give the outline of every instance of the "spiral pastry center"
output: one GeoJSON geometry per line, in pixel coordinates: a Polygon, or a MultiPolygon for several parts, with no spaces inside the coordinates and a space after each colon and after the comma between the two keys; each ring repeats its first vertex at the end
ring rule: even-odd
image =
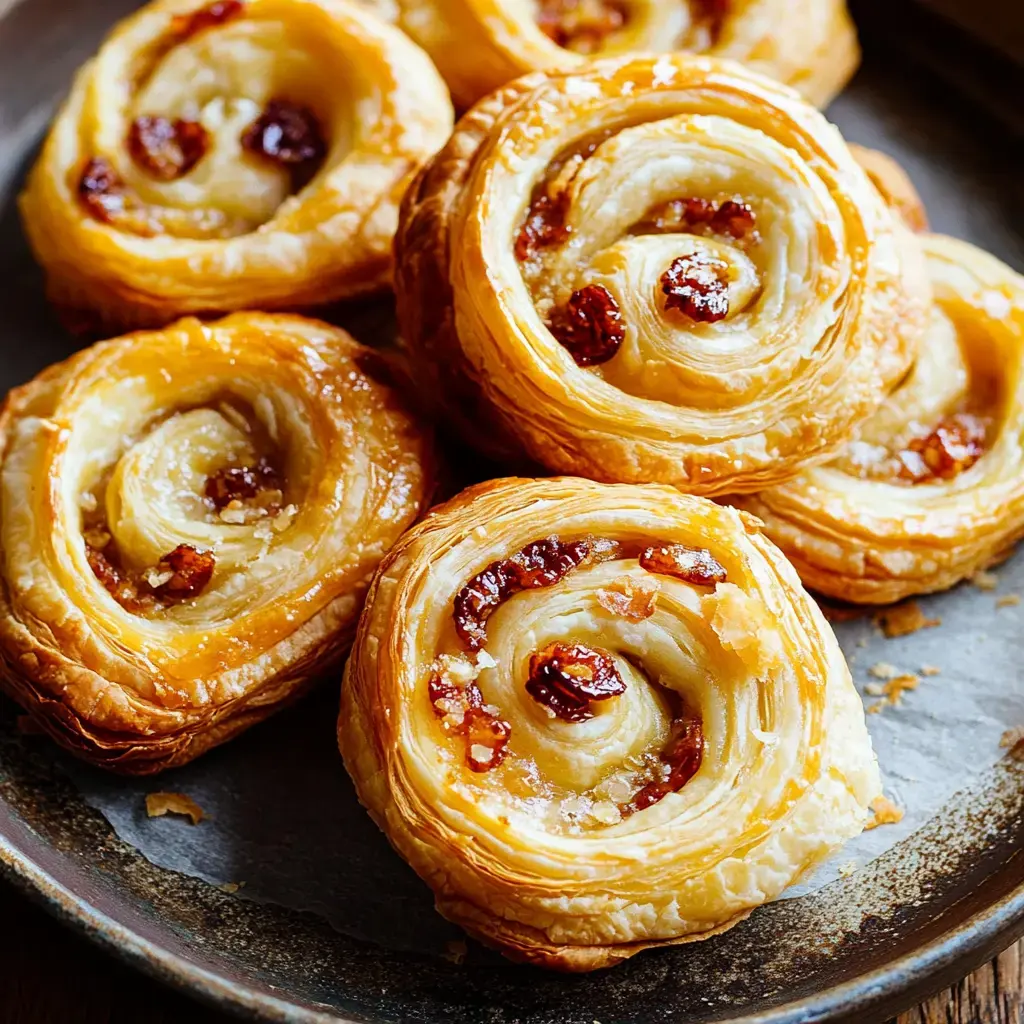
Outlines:
{"type": "Polygon", "coordinates": [[[761,132],[720,116],[690,114],[604,131],[567,148],[553,158],[538,181],[514,239],[514,251],[532,299],[548,330],[574,361],[629,394],[684,406],[733,408],[756,401],[754,367],[767,371],[780,384],[811,354],[792,344],[791,332],[778,330],[782,317],[811,321],[812,335],[825,336],[847,274],[833,259],[845,247],[842,220],[834,200],[790,151],[761,132]]]}
{"type": "Polygon", "coordinates": [[[81,168],[77,183],[78,198],[91,217],[140,236],[170,235],[183,238],[228,238],[250,232],[273,218],[286,199],[312,181],[325,164],[337,165],[347,150],[345,125],[352,113],[342,90],[316,95],[305,71],[312,54],[337,67],[341,54],[333,54],[330,33],[316,40],[315,29],[274,15],[267,5],[250,0],[220,0],[187,14],[147,13],[138,32],[151,32],[155,38],[145,47],[123,113],[124,138],[114,138],[115,123],[95,139],[96,150],[81,168]],[[161,29],[147,23],[163,18],[161,29]]]}
{"type": "Polygon", "coordinates": [[[495,773],[495,786],[510,786],[520,800],[540,800],[557,827],[571,830],[612,825],[682,789],[700,769],[705,745],[702,712],[696,695],[706,640],[694,637],[686,650],[671,641],[667,626],[680,613],[699,617],[699,594],[729,580],[726,570],[707,550],[676,543],[643,544],[589,536],[571,541],[552,536],[532,543],[470,577],[454,597],[451,620],[460,650],[446,650],[434,660],[427,683],[427,697],[442,730],[473,773],[495,773]]]}

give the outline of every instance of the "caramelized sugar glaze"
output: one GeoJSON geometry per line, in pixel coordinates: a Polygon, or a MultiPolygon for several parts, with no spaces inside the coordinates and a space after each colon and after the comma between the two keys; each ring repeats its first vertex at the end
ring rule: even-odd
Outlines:
{"type": "Polygon", "coordinates": [[[558,477],[481,483],[434,510],[386,557],[371,588],[343,686],[338,741],[362,800],[399,851],[434,889],[441,912],[510,956],[565,970],[587,970],[617,962],[649,945],[703,938],[736,922],[862,826],[879,782],[857,697],[831,631],[787,564],[750,517],[665,487],[614,486],[558,477]]]}

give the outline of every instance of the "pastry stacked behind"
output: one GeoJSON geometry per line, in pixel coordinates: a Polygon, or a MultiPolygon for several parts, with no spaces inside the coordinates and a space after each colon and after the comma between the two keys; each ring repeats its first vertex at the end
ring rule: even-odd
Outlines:
{"type": "Polygon", "coordinates": [[[221,313],[249,308],[307,310],[387,286],[398,203],[412,173],[448,137],[453,116],[445,85],[424,53],[402,33],[346,0],[217,0],[203,7],[187,0],[156,0],[116,26],[94,59],[81,69],[55,122],[21,201],[29,241],[47,273],[50,296],[70,326],[93,333],[165,324],[179,315],[221,313]]]}
{"type": "Polygon", "coordinates": [[[859,63],[859,48],[845,0],[528,0],[366,0],[372,7],[396,22],[427,51],[448,83],[455,103],[463,109],[511,80],[533,71],[581,67],[588,59],[639,52],[689,52],[742,61],[762,73],[796,88],[808,101],[823,107],[848,81],[859,63]]]}
{"type": "Polygon", "coordinates": [[[441,912],[514,958],[572,971],[613,964],[651,945],[692,941],[726,929],[800,878],[864,825],[881,785],[859,701],[833,634],[801,582],[839,599],[877,603],[944,588],[1005,556],[1024,529],[1024,281],[990,255],[926,231],[925,212],[904,173],[883,155],[852,148],[809,102],[764,69],[820,102],[843,83],[857,57],[852,29],[838,0],[539,0],[396,0],[386,13],[439,61],[355,0],[157,0],[119,25],[74,82],[21,201],[27,231],[64,319],[81,329],[153,327],[87,348],[10,393],[0,415],[0,647],[4,687],[58,742],[100,765],[140,774],[184,762],[268,714],[345,656],[365,599],[343,688],[338,740],[361,799],[398,850],[435,890],[441,912]],[[458,439],[535,476],[478,483],[425,516],[435,477],[429,426],[408,400],[412,378],[419,398],[458,439]],[[405,365],[365,348],[339,329],[294,314],[394,283],[405,365]],[[674,53],[585,60],[586,54],[668,46],[748,59],[674,53]],[[442,73],[460,106],[495,87],[455,125],[442,73]]]}

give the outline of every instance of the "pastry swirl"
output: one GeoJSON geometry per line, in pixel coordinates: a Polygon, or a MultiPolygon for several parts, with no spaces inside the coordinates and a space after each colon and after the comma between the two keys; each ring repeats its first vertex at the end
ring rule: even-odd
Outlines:
{"type": "Polygon", "coordinates": [[[381,557],[429,500],[432,483],[430,443],[383,375],[379,357],[337,329],[289,315],[236,314],[211,325],[187,318],[161,331],[131,335],[90,347],[10,393],[0,415],[0,650],[4,687],[56,741],[89,761],[128,773],[148,773],[189,760],[261,719],[301,692],[313,676],[337,663],[350,643],[366,586],[381,557]]]}
{"type": "Polygon", "coordinates": [[[49,293],[70,325],[89,332],[163,325],[179,315],[228,312],[245,308],[307,310],[387,285],[398,203],[413,172],[448,136],[453,119],[446,88],[426,55],[400,32],[349,0],[217,0],[156,0],[120,23],[79,73],[29,179],[21,204],[28,239],[47,274],[49,293]]]}
{"type": "Polygon", "coordinates": [[[649,946],[700,939],[724,930],[779,893],[863,825],[880,783],[859,700],[834,635],[791,568],[749,515],[658,485],[606,485],[575,478],[498,480],[472,487],[436,510],[403,537],[382,564],[369,593],[345,677],[339,727],[340,747],[361,799],[397,850],[434,889],[439,912],[512,957],[563,970],[584,971],[616,963],[649,946]]]}
{"type": "Polygon", "coordinates": [[[918,245],[871,185],[832,125],[789,90],[732,63],[686,56],[601,61],[578,71],[526,77],[483,102],[460,121],[448,145],[425,167],[405,197],[396,241],[398,310],[404,341],[458,432],[494,455],[525,454],[550,469],[613,482],[665,482],[698,494],[753,491],[786,479],[839,447],[907,369],[926,320],[928,289],[918,245]]]}
{"type": "Polygon", "coordinates": [[[827,595],[853,602],[889,603],[911,595],[939,591],[1006,557],[1024,531],[1024,460],[1020,440],[1024,430],[1024,278],[992,256],[967,243],[938,235],[922,236],[934,294],[930,326],[913,370],[834,462],[803,472],[788,483],[738,500],[765,521],[765,530],[789,557],[808,586],[827,595]]]}
{"type": "Polygon", "coordinates": [[[809,101],[823,107],[846,83],[860,62],[856,34],[844,0],[538,0],[526,4],[512,0],[376,0],[374,7],[391,15],[430,55],[448,82],[457,105],[464,108],[511,80],[531,71],[578,67],[592,56],[620,56],[629,52],[685,51],[739,60],[761,72],[798,89],[809,101]]]}

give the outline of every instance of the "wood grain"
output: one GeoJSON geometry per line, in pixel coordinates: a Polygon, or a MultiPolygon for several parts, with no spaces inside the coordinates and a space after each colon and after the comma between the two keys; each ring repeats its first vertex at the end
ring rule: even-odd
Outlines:
{"type": "Polygon", "coordinates": [[[1024,941],[1011,947],[994,960],[952,988],[940,993],[919,1007],[900,1016],[895,1024],[1021,1024],[1024,1017],[1024,941]]]}
{"type": "MultiPolygon", "coordinates": [[[[0,1023],[5,1024],[93,1024],[169,1024],[185,1020],[192,1024],[228,1024],[234,1018],[198,1005],[125,966],[55,921],[8,885],[0,881],[0,920],[6,940],[0,964],[0,1023]]],[[[1020,943],[968,978],[889,1024],[1024,1024],[1024,943],[1020,943]]]]}

